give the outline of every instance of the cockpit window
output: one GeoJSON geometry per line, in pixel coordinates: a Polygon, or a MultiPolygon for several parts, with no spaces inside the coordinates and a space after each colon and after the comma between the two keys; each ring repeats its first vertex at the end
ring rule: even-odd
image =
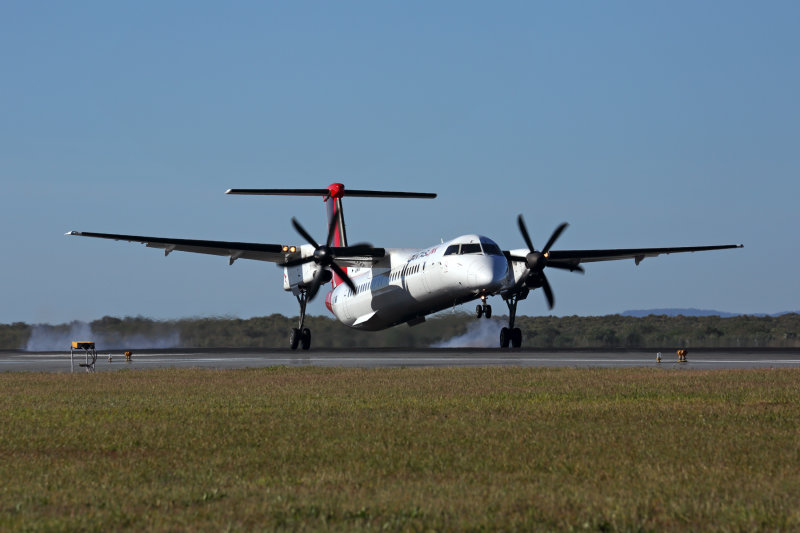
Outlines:
{"type": "Polygon", "coordinates": [[[480,244],[475,243],[471,244],[462,244],[460,252],[461,255],[468,254],[480,254],[482,253],[480,244]]]}
{"type": "Polygon", "coordinates": [[[485,241],[482,245],[485,253],[488,255],[503,255],[498,245],[494,243],[485,243],[485,241]]]}
{"type": "Polygon", "coordinates": [[[458,244],[454,244],[449,246],[448,247],[444,253],[445,256],[449,255],[458,254],[459,245],[458,244]]]}

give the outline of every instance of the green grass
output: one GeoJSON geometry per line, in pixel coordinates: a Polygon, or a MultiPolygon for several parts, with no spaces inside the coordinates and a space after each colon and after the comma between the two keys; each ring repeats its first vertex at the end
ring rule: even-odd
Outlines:
{"type": "Polygon", "coordinates": [[[103,530],[490,530],[699,531],[800,530],[800,370],[692,371],[657,369],[521,369],[517,368],[381,369],[274,368],[247,370],[164,370],[82,374],[0,374],[0,531],[103,530]]]}

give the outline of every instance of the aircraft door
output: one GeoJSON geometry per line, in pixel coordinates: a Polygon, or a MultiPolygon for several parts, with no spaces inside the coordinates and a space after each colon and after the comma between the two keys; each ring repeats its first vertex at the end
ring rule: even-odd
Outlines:
{"type": "Polygon", "coordinates": [[[344,313],[345,318],[348,320],[352,319],[352,317],[349,304],[350,298],[346,297],[342,297],[342,306],[344,313]]]}
{"type": "Polygon", "coordinates": [[[433,266],[433,261],[430,265],[428,261],[424,261],[422,268],[422,273],[421,277],[423,286],[427,294],[431,292],[430,284],[431,280],[430,279],[430,272],[433,266]]]}

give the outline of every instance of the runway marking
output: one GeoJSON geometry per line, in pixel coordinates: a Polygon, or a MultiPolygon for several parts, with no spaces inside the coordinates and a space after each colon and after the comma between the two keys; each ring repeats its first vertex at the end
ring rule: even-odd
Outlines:
{"type": "MultiPolygon", "coordinates": [[[[657,363],[654,353],[631,353],[627,356],[616,353],[583,353],[567,352],[560,354],[466,349],[464,352],[450,351],[439,353],[435,350],[348,351],[326,352],[292,352],[283,350],[264,352],[240,352],[227,355],[225,351],[138,353],[128,363],[120,353],[113,353],[113,362],[108,362],[105,354],[99,353],[95,367],[97,371],[111,371],[162,368],[262,368],[276,366],[358,367],[365,368],[514,366],[519,367],[571,367],[594,368],[631,367],[664,368],[670,370],[686,369],[779,368],[800,367],[798,350],[774,353],[745,352],[740,354],[720,351],[718,360],[713,354],[704,353],[683,363],[670,358],[657,363]]],[[[27,371],[70,372],[70,355],[58,352],[24,353],[0,354],[0,371],[9,372],[27,371]]],[[[76,354],[74,360],[77,365],[83,362],[84,354],[76,354]]]]}

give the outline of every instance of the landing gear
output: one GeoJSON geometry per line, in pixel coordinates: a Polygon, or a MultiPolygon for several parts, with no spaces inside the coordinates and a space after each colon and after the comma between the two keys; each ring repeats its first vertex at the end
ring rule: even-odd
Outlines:
{"type": "Polygon", "coordinates": [[[504,300],[509,308],[509,323],[508,327],[502,327],[500,334],[500,348],[506,348],[510,347],[517,348],[521,347],[522,339],[522,334],[520,328],[514,327],[517,304],[520,299],[524,299],[527,295],[528,290],[521,293],[514,293],[504,300]]]}
{"type": "Polygon", "coordinates": [[[311,333],[309,329],[303,327],[304,323],[306,307],[308,300],[308,294],[305,289],[301,289],[300,293],[297,297],[300,307],[299,327],[291,329],[290,338],[290,349],[295,350],[300,347],[304,350],[309,350],[311,342],[311,333]]]}
{"type": "Polygon", "coordinates": [[[500,334],[500,344],[501,348],[508,348],[510,344],[510,346],[514,348],[521,348],[522,336],[520,328],[512,328],[502,327],[500,334]]]}
{"type": "Polygon", "coordinates": [[[300,330],[296,328],[292,328],[290,335],[290,346],[292,350],[296,350],[298,348],[301,338],[302,334],[300,330]]]}
{"type": "Polygon", "coordinates": [[[492,310],[491,305],[486,303],[486,297],[485,295],[481,297],[483,303],[476,306],[476,316],[479,320],[484,315],[488,320],[492,315],[492,310]]]}
{"type": "Polygon", "coordinates": [[[309,328],[303,328],[302,330],[297,328],[292,328],[290,336],[290,346],[292,350],[296,350],[299,346],[304,350],[308,350],[310,347],[311,336],[309,328]]]}

